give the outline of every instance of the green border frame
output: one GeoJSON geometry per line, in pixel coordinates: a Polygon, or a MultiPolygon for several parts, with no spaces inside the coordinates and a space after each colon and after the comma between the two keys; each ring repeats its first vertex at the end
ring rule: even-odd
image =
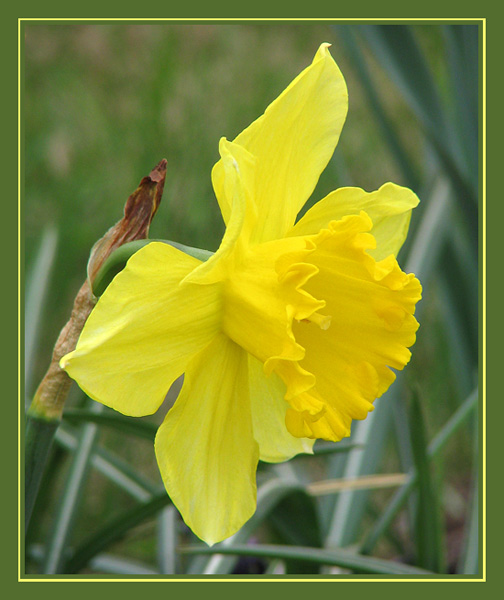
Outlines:
{"type": "MultiPolygon", "coordinates": [[[[486,259],[487,249],[491,264],[499,252],[498,248],[491,252],[488,240],[486,226],[487,204],[486,206],[487,190],[486,172],[487,168],[487,144],[485,128],[486,124],[486,102],[488,98],[487,94],[486,53],[489,49],[490,44],[486,36],[486,19],[471,19],[470,22],[479,22],[483,33],[483,38],[480,42],[484,61],[483,68],[481,72],[480,95],[482,102],[483,110],[480,115],[480,129],[482,136],[480,151],[480,192],[482,200],[480,204],[480,254],[479,258],[480,276],[480,386],[482,401],[480,411],[483,437],[480,441],[482,453],[483,467],[481,477],[480,497],[482,510],[482,520],[480,530],[483,551],[481,559],[482,563],[482,577],[464,576],[447,577],[443,576],[427,580],[408,577],[403,577],[391,579],[386,576],[379,577],[371,576],[357,576],[343,579],[339,577],[332,578],[314,577],[307,579],[303,577],[292,577],[277,579],[273,581],[331,581],[337,582],[360,581],[368,582],[375,581],[448,581],[452,582],[461,581],[486,581],[486,533],[485,529],[486,521],[486,472],[487,468],[486,461],[487,438],[486,425],[486,375],[488,367],[486,349],[487,345],[486,332],[486,326],[487,316],[486,311],[488,299],[487,292],[486,274],[488,270],[486,259]]],[[[18,229],[16,233],[19,256],[17,266],[8,265],[8,277],[16,271],[18,296],[17,311],[19,315],[19,323],[16,327],[16,336],[18,340],[18,353],[14,359],[14,352],[4,358],[8,371],[12,373],[15,371],[13,363],[15,359],[21,370],[22,334],[22,323],[21,288],[24,272],[23,261],[24,257],[22,241],[23,237],[22,214],[22,204],[15,208],[14,203],[6,202],[7,214],[4,218],[6,223],[10,222],[10,210],[18,210],[15,220],[18,224],[18,229]]],[[[135,576],[117,578],[101,577],[84,578],[71,576],[48,577],[43,579],[39,577],[24,576],[23,578],[19,577],[18,581],[30,582],[43,581],[138,581],[221,581],[230,579],[213,577],[209,578],[194,577],[139,578],[135,576]]],[[[271,579],[253,579],[242,577],[234,577],[230,581],[243,581],[266,582],[272,581],[271,579]]],[[[492,226],[496,226],[499,216],[495,212],[496,206],[492,204],[490,212],[492,226]]],[[[222,22],[230,23],[245,20],[240,18],[234,19],[215,18],[211,20],[217,23],[222,22]]],[[[179,23],[190,22],[206,22],[210,19],[180,19],[172,18],[179,23]]],[[[13,46],[12,41],[14,36],[9,35],[2,38],[9,46],[9,55],[11,55],[13,46]]],[[[23,191],[22,171],[20,171],[17,183],[20,188],[20,199],[23,191]]],[[[12,298],[4,296],[8,314],[10,313],[12,298]]],[[[16,414],[16,420],[19,424],[18,434],[22,429],[22,414],[16,414]]],[[[430,22],[437,20],[434,16],[432,19],[415,19],[415,23],[430,22]]],[[[19,34],[22,34],[22,23],[28,19],[18,18],[19,34]]],[[[11,318],[7,329],[9,336],[15,325],[11,318]]],[[[16,160],[22,168],[22,157],[21,150],[16,160]]],[[[315,20],[331,20],[329,19],[310,19],[296,18],[295,21],[315,20]]],[[[158,22],[158,19],[141,20],[141,23],[158,22]]],[[[82,22],[95,22],[101,19],[82,19],[82,22]]],[[[18,389],[22,390],[20,370],[18,380],[18,389]]],[[[493,423],[497,419],[494,406],[492,408],[493,423]]],[[[493,358],[488,357],[488,364],[499,355],[494,353],[493,358]]],[[[342,18],[340,22],[354,21],[354,19],[342,18]]],[[[64,21],[56,18],[47,20],[62,22],[64,21]]],[[[12,34],[12,19],[10,23],[9,33],[12,34]]],[[[459,22],[459,19],[446,19],[452,22],[459,22]]],[[[9,404],[8,410],[13,410],[13,403],[9,404]]],[[[278,17],[278,20],[287,21],[292,20],[278,17]]],[[[4,164],[10,165],[10,156],[4,164]]],[[[11,119],[9,130],[14,127],[11,119]]],[[[381,21],[390,21],[396,19],[384,19],[381,21]]],[[[407,22],[412,19],[399,19],[407,22]]],[[[122,17],[131,21],[138,20],[122,17]]],[[[16,130],[16,137],[21,140],[16,130]]],[[[67,20],[75,20],[70,16],[67,20]]],[[[263,20],[271,20],[274,18],[266,18],[263,20]]],[[[18,30],[14,34],[17,39],[18,30]]],[[[19,482],[16,488],[19,492],[19,482]]],[[[13,250],[10,246],[10,255],[13,250]]],[[[22,86],[21,79],[18,83],[22,86]]],[[[66,15],[70,11],[65,10],[66,15]]],[[[11,525],[14,520],[10,519],[11,525]]],[[[368,19],[374,21],[378,19],[368,19]]],[[[469,22],[465,20],[460,22],[469,22]]]]}

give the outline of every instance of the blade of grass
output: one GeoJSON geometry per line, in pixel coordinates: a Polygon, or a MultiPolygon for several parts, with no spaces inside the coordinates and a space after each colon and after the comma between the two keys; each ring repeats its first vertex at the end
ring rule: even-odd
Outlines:
{"type": "MultiPolygon", "coordinates": [[[[453,254],[464,272],[465,284],[465,291],[471,297],[472,305],[475,308],[477,301],[477,293],[479,281],[478,257],[478,253],[472,251],[472,244],[470,236],[478,233],[472,231],[465,222],[460,214],[455,227],[450,228],[450,245],[453,249],[453,254]]],[[[477,328],[477,316],[474,321],[476,321],[475,328],[477,328]]]]}
{"type": "Polygon", "coordinates": [[[458,573],[469,574],[479,574],[479,506],[477,478],[473,480],[473,487],[471,496],[471,507],[464,545],[464,549],[457,570],[458,573]]]}
{"type": "MultiPolygon", "coordinates": [[[[407,393],[404,387],[404,382],[401,380],[402,391],[394,397],[394,413],[395,437],[398,448],[398,453],[402,469],[404,473],[410,472],[414,467],[414,462],[411,444],[411,438],[410,425],[406,408],[406,402],[403,400],[407,393]]],[[[407,511],[409,531],[414,531],[417,502],[417,498],[412,494],[408,501],[407,511]]],[[[389,529],[387,538],[390,538],[391,533],[389,529]]]]}
{"type": "Polygon", "coordinates": [[[24,436],[25,440],[24,465],[24,488],[25,492],[24,505],[25,536],[28,533],[30,521],[35,503],[46,466],[47,459],[52,447],[54,435],[59,425],[59,420],[48,420],[32,416],[28,416],[24,436]]]}
{"type": "Polygon", "coordinates": [[[167,574],[175,574],[177,571],[177,555],[176,550],[178,542],[177,527],[177,512],[174,506],[168,506],[159,513],[158,518],[157,543],[157,560],[160,573],[167,574]]]}
{"type": "Polygon", "coordinates": [[[40,332],[41,318],[43,313],[51,272],[56,254],[58,235],[57,230],[53,227],[47,227],[42,236],[42,240],[29,276],[26,285],[24,331],[25,402],[27,407],[33,394],[32,384],[34,375],[35,354],[40,332]]]}
{"type": "Polygon", "coordinates": [[[461,249],[456,249],[451,242],[445,248],[441,256],[443,273],[442,274],[451,297],[450,309],[456,314],[458,320],[462,326],[464,335],[467,339],[472,362],[475,367],[478,362],[478,338],[479,332],[478,325],[478,292],[477,269],[473,270],[473,261],[475,257],[471,252],[463,253],[461,249]]]}
{"type": "MultiPolygon", "coordinates": [[[[121,489],[140,502],[146,502],[151,499],[153,495],[158,493],[159,487],[140,475],[127,463],[109,451],[97,445],[91,458],[93,467],[109,480],[114,483],[121,489]]],[[[77,447],[78,441],[76,436],[64,427],[60,427],[56,433],[55,440],[57,443],[68,450],[75,451],[77,447]]]]}
{"type": "MultiPolygon", "coordinates": [[[[349,454],[345,453],[342,454],[329,454],[324,458],[323,467],[323,473],[325,478],[330,479],[339,479],[343,478],[349,454]]],[[[319,497],[318,502],[321,522],[323,531],[327,531],[333,519],[335,507],[337,502],[337,497],[333,495],[319,497]]],[[[350,444],[357,450],[362,450],[366,447],[362,444],[350,444]]],[[[309,479],[313,481],[313,474],[309,479]]]]}
{"type": "MultiPolygon", "coordinates": [[[[354,450],[347,455],[347,461],[341,478],[352,480],[365,475],[371,475],[376,472],[383,448],[388,438],[392,404],[390,400],[390,393],[375,402],[375,409],[366,419],[353,425],[352,441],[364,445],[364,450],[354,450]]],[[[325,547],[334,548],[348,545],[354,542],[359,532],[369,492],[365,490],[345,490],[338,495],[336,504],[325,541],[325,547]]]]}
{"type": "MultiPolygon", "coordinates": [[[[317,442],[314,446],[314,456],[320,456],[334,454],[343,454],[355,449],[362,449],[364,446],[361,444],[345,442],[317,442]]],[[[290,460],[294,460],[298,458],[306,458],[307,455],[303,454],[299,454],[294,457],[290,460]]]]}
{"type": "Polygon", "coordinates": [[[473,187],[467,176],[460,147],[456,143],[454,133],[449,123],[427,60],[416,39],[412,27],[403,25],[361,25],[357,29],[400,91],[423,125],[446,170],[459,194],[468,216],[472,219],[477,217],[477,187],[473,187]]]}
{"type": "MultiPolygon", "coordinates": [[[[445,115],[435,82],[425,56],[418,43],[413,29],[407,25],[385,25],[367,24],[356,27],[357,31],[373,51],[375,56],[428,130],[434,132],[440,139],[447,135],[447,125],[445,121],[445,115]]],[[[442,143],[446,144],[448,140],[444,138],[442,143]]]]}
{"type": "Polygon", "coordinates": [[[461,319],[459,311],[453,309],[456,300],[453,297],[454,291],[448,284],[445,278],[440,276],[437,281],[437,287],[440,300],[440,309],[442,313],[444,329],[448,338],[451,351],[449,356],[451,368],[455,375],[454,379],[460,399],[466,397],[472,388],[477,377],[477,363],[474,362],[470,346],[466,324],[461,319]]]}
{"type": "MultiPolygon", "coordinates": [[[[296,546],[321,547],[323,543],[323,538],[320,526],[318,510],[316,504],[303,486],[299,491],[289,494],[279,502],[272,511],[268,519],[269,524],[280,543],[296,546]]],[[[287,574],[299,573],[310,574],[316,574],[320,572],[320,566],[303,560],[287,560],[285,564],[287,574]]]]}
{"type": "Polygon", "coordinates": [[[418,494],[418,500],[416,508],[415,531],[413,538],[415,542],[417,555],[416,565],[431,571],[440,573],[444,572],[442,529],[439,517],[439,509],[438,500],[431,475],[427,447],[425,424],[419,397],[414,389],[412,396],[410,411],[410,426],[412,447],[416,474],[418,494]]]}
{"type": "Polygon", "coordinates": [[[459,143],[464,151],[465,165],[471,177],[472,184],[475,188],[478,183],[478,69],[478,25],[459,25],[449,24],[442,27],[447,50],[448,70],[452,91],[450,95],[454,102],[456,117],[453,122],[457,132],[459,143]]]}
{"type": "Polygon", "coordinates": [[[68,573],[77,573],[85,567],[91,559],[112,543],[117,541],[123,537],[134,527],[156,514],[171,502],[164,489],[148,502],[142,504],[132,509],[112,520],[77,547],[73,553],[64,565],[63,572],[68,573]]]}
{"type": "Polygon", "coordinates": [[[107,554],[100,554],[91,560],[89,564],[90,568],[95,572],[106,574],[129,575],[159,575],[160,573],[151,567],[140,562],[127,559],[120,557],[107,554]]]}
{"type": "Polygon", "coordinates": [[[299,547],[263,544],[245,545],[234,544],[226,547],[212,548],[201,546],[180,547],[179,552],[186,554],[213,554],[219,552],[223,554],[243,556],[253,556],[257,557],[312,562],[319,565],[336,566],[351,570],[360,574],[392,574],[424,576],[433,575],[429,571],[395,562],[354,554],[346,550],[336,549],[331,550],[307,547],[299,547]]]}
{"type": "MultiPolygon", "coordinates": [[[[83,428],[81,434],[65,484],[48,544],[44,563],[43,572],[47,574],[59,573],[63,563],[68,545],[82,500],[84,496],[84,491],[91,462],[91,458],[94,445],[99,434],[99,428],[93,424],[86,424],[83,428]]],[[[93,403],[91,410],[98,412],[105,408],[100,403],[93,403]]]]}
{"type": "MultiPolygon", "coordinates": [[[[106,574],[119,574],[127,575],[131,574],[140,575],[159,575],[160,573],[149,566],[139,562],[108,554],[99,554],[89,562],[89,567],[95,572],[106,574]]],[[[45,555],[45,547],[41,544],[31,544],[27,550],[27,557],[33,560],[37,563],[42,563],[45,555]]]]}
{"type": "Polygon", "coordinates": [[[335,30],[347,49],[347,54],[363,87],[368,99],[369,104],[382,134],[383,138],[401,171],[406,185],[414,189],[420,189],[420,180],[418,171],[410,159],[402,144],[396,131],[394,122],[387,114],[371,76],[359,45],[356,41],[354,28],[347,25],[335,25],[335,30]]]}
{"type": "Polygon", "coordinates": [[[440,252],[444,245],[451,221],[452,202],[451,197],[451,188],[447,179],[443,177],[438,177],[433,186],[431,193],[426,201],[426,209],[422,216],[421,221],[415,232],[414,238],[409,250],[405,270],[416,274],[424,286],[428,283],[436,267],[440,252]]]}
{"type": "Polygon", "coordinates": [[[279,559],[273,559],[269,561],[269,562],[264,572],[264,575],[286,575],[285,566],[285,562],[279,559]]]}
{"type": "Polygon", "coordinates": [[[479,558],[480,554],[479,547],[479,525],[480,521],[479,506],[479,461],[478,463],[479,449],[478,437],[477,433],[474,438],[473,456],[474,454],[471,491],[469,504],[468,517],[465,524],[464,539],[463,546],[457,566],[457,572],[465,574],[479,574],[479,558]]]}
{"type": "MultiPolygon", "coordinates": [[[[370,554],[381,536],[390,525],[408,498],[415,486],[417,481],[417,473],[413,469],[409,474],[407,483],[397,491],[382,513],[379,519],[374,525],[372,529],[367,535],[361,547],[361,554],[370,554]]],[[[428,446],[428,457],[430,461],[438,456],[451,438],[465,422],[465,420],[477,406],[478,396],[478,388],[476,388],[452,416],[428,446]]]]}

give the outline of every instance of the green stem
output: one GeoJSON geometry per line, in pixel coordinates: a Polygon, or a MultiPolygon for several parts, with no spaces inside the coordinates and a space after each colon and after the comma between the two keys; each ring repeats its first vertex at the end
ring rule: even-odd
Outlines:
{"type": "Polygon", "coordinates": [[[25,433],[25,532],[27,531],[43,473],[46,460],[50,451],[54,435],[60,422],[60,419],[45,419],[28,414],[27,419],[25,433]]]}
{"type": "Polygon", "coordinates": [[[161,242],[172,246],[187,254],[196,258],[204,262],[212,256],[213,252],[202,249],[190,247],[185,245],[170,241],[158,239],[143,239],[132,241],[124,244],[113,251],[97,272],[93,280],[93,294],[97,297],[101,296],[114,277],[124,268],[127,262],[134,254],[147,245],[153,242],[161,242]]]}

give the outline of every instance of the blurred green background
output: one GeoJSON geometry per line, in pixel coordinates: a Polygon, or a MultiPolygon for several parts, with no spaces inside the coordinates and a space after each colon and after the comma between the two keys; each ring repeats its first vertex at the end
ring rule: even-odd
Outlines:
{"type": "MultiPolygon", "coordinates": [[[[320,43],[326,41],[348,84],[349,111],[340,142],[307,207],[338,187],[353,185],[372,191],[388,181],[412,187],[422,201],[413,216],[410,236],[400,256],[401,265],[419,276],[425,289],[418,313],[421,326],[410,364],[370,418],[354,429],[351,440],[360,446],[314,458],[299,458],[286,465],[261,467],[260,481],[296,484],[296,494],[285,493],[239,541],[270,542],[368,554],[443,573],[478,573],[478,444],[476,410],[478,375],[478,92],[480,83],[478,26],[440,23],[399,25],[254,22],[231,24],[37,23],[23,23],[23,134],[26,400],[30,399],[49,362],[52,345],[70,313],[72,301],[85,276],[86,262],[93,243],[121,217],[125,200],[162,157],[168,159],[168,170],[163,200],[149,235],[215,251],[225,230],[211,186],[210,171],[218,156],[219,137],[235,138],[310,63],[320,43]],[[414,469],[418,484],[399,508],[392,505],[401,488],[342,492],[320,497],[308,491],[313,479],[347,479],[414,469]],[[435,460],[428,461],[429,445],[448,423],[455,427],[435,460]],[[391,510],[387,529],[375,528],[391,510]]],[[[179,546],[194,541],[172,509],[159,506],[111,537],[109,545],[85,546],[87,538],[99,538],[113,520],[145,506],[160,484],[150,439],[91,424],[93,409],[74,388],[68,406],[86,408],[89,418],[65,422],[54,449],[27,541],[27,572],[65,572],[72,564],[89,573],[255,572],[326,572],[330,563],[262,557],[246,560],[221,559],[217,566],[208,558],[182,554],[179,546]],[[122,472],[130,484],[96,467],[98,450],[122,472]],[[76,475],[73,447],[87,440],[87,463],[76,475]],[[146,494],[132,492],[134,480],[146,494]]],[[[371,564],[348,572],[377,572],[371,564]]],[[[159,423],[160,415],[141,421],[159,423]]]]}

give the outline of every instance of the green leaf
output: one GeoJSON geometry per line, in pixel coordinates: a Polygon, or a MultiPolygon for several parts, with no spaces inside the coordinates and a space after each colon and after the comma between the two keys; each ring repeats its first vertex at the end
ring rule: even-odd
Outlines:
{"type": "Polygon", "coordinates": [[[478,367],[468,325],[457,305],[460,299],[456,294],[456,290],[451,287],[448,282],[449,278],[440,274],[436,281],[437,291],[440,300],[439,304],[443,325],[450,351],[448,359],[452,370],[455,384],[459,398],[465,398],[474,385],[478,367]]]}
{"type": "Polygon", "coordinates": [[[26,283],[24,322],[24,335],[25,393],[26,397],[25,404],[28,405],[33,391],[32,387],[37,346],[42,322],[42,317],[45,307],[45,302],[49,286],[51,272],[55,261],[58,238],[57,229],[48,226],[44,231],[40,245],[26,283]]]}
{"type": "Polygon", "coordinates": [[[148,502],[136,507],[114,519],[91,536],[75,550],[64,566],[63,572],[68,573],[77,573],[85,567],[91,559],[111,544],[121,539],[131,529],[157,513],[171,502],[171,501],[164,490],[155,496],[148,502]]]}
{"type": "Polygon", "coordinates": [[[446,133],[446,125],[443,107],[428,63],[417,41],[412,27],[408,25],[381,25],[372,24],[359,26],[358,31],[374,51],[376,56],[403,94],[416,113],[429,128],[433,130],[439,129],[440,136],[446,133]]]}
{"type": "Polygon", "coordinates": [[[203,546],[180,547],[179,552],[186,554],[222,554],[301,561],[314,563],[318,565],[335,566],[350,569],[355,573],[362,574],[388,574],[426,576],[433,575],[429,571],[396,562],[354,554],[348,551],[339,549],[322,549],[306,547],[260,544],[242,545],[234,544],[226,547],[220,546],[209,547],[203,546]]]}
{"type": "MultiPolygon", "coordinates": [[[[369,414],[365,420],[354,423],[351,440],[364,448],[354,450],[347,455],[344,471],[338,476],[345,479],[353,479],[376,473],[388,436],[392,413],[391,409],[393,405],[390,401],[390,394],[395,393],[393,387],[388,393],[375,402],[375,409],[369,414]]],[[[369,490],[346,490],[339,493],[335,499],[335,507],[332,512],[331,518],[326,530],[325,546],[331,548],[346,546],[355,542],[359,534],[369,495],[369,490]]],[[[334,478],[331,473],[328,478],[334,478]]]]}
{"type": "MultiPolygon", "coordinates": [[[[159,485],[155,485],[149,480],[140,474],[127,462],[117,456],[110,451],[98,445],[95,448],[91,460],[94,468],[125,492],[140,502],[145,502],[151,499],[159,490],[159,485]]],[[[68,426],[62,426],[56,431],[55,442],[66,449],[75,452],[78,444],[77,436],[69,430],[68,426]]]]}
{"type": "MultiPolygon", "coordinates": [[[[160,575],[160,572],[155,570],[150,566],[140,562],[109,554],[101,554],[90,560],[89,566],[92,570],[99,573],[123,575],[160,575]]],[[[27,557],[39,564],[44,560],[44,547],[40,544],[31,544],[27,549],[27,557]]]]}
{"type": "MultiPolygon", "coordinates": [[[[314,447],[314,455],[318,456],[336,454],[343,454],[355,450],[364,448],[363,444],[344,442],[329,442],[317,441],[314,447]]],[[[305,458],[311,455],[299,454],[294,457],[290,460],[294,460],[298,458],[305,458]]]]}
{"type": "Polygon", "coordinates": [[[476,477],[473,482],[473,488],[471,494],[471,502],[469,518],[467,524],[467,528],[465,534],[464,547],[459,565],[457,571],[464,574],[479,574],[479,558],[480,554],[479,545],[479,523],[480,519],[479,510],[478,487],[478,480],[476,477]]]}
{"type": "Polygon", "coordinates": [[[425,285],[435,273],[438,266],[439,257],[447,238],[453,215],[452,188],[446,177],[440,176],[434,180],[432,188],[426,202],[426,208],[419,223],[416,228],[414,237],[409,247],[405,271],[415,273],[421,282],[425,285]]]}
{"type": "Polygon", "coordinates": [[[430,470],[426,438],[425,424],[419,397],[417,393],[413,391],[410,412],[410,421],[411,441],[417,478],[418,500],[416,508],[415,529],[414,539],[417,552],[416,564],[426,569],[440,573],[444,571],[442,544],[442,529],[439,517],[439,505],[430,470]]]}
{"type": "Polygon", "coordinates": [[[355,38],[354,28],[344,25],[336,25],[335,30],[347,48],[348,58],[352,61],[355,71],[366,94],[372,111],[380,128],[382,136],[401,171],[406,185],[417,190],[420,186],[419,174],[396,131],[395,121],[389,117],[371,76],[359,45],[355,38]]]}
{"type": "Polygon", "coordinates": [[[446,42],[448,65],[448,72],[451,84],[451,91],[450,98],[453,99],[455,117],[453,122],[458,135],[458,142],[461,146],[464,154],[465,164],[470,174],[472,183],[475,188],[478,184],[478,54],[478,25],[471,25],[449,24],[442,27],[446,42]]]}
{"type": "MultiPolygon", "coordinates": [[[[386,531],[405,503],[417,482],[417,475],[416,470],[412,470],[409,474],[408,480],[394,495],[384,510],[372,529],[367,535],[361,547],[361,554],[370,554],[383,533],[386,531]]],[[[428,456],[430,461],[438,456],[452,437],[464,423],[467,418],[477,406],[478,396],[478,388],[476,388],[452,416],[428,446],[428,456]]]]}
{"type": "Polygon", "coordinates": [[[357,29],[374,54],[401,92],[423,126],[457,193],[457,198],[463,206],[470,223],[477,223],[477,204],[478,192],[477,187],[468,175],[460,146],[457,142],[453,129],[450,125],[428,62],[417,41],[411,26],[399,25],[360,25],[357,29]]]}
{"type": "Polygon", "coordinates": [[[478,574],[480,567],[479,563],[480,553],[480,524],[479,501],[479,466],[478,461],[479,449],[478,436],[475,436],[475,441],[473,449],[473,468],[470,500],[468,510],[468,516],[465,526],[463,547],[459,559],[456,572],[466,574],[478,574]]]}
{"type": "MultiPolygon", "coordinates": [[[[441,275],[447,287],[450,298],[449,310],[455,311],[454,317],[462,328],[470,354],[473,367],[471,376],[473,376],[478,364],[478,337],[479,333],[478,312],[476,308],[478,304],[478,280],[477,259],[463,243],[462,236],[455,240],[453,233],[449,238],[449,242],[441,256],[443,263],[443,271],[441,275]],[[458,246],[454,245],[458,242],[458,246]]],[[[471,380],[471,387],[475,381],[471,380]]],[[[460,232],[460,227],[456,230],[460,232]]]]}
{"type": "MultiPolygon", "coordinates": [[[[74,525],[77,518],[80,505],[85,496],[84,491],[90,466],[93,450],[99,431],[96,425],[87,423],[82,429],[78,445],[67,475],[56,514],[52,524],[52,529],[46,550],[43,572],[49,574],[59,573],[61,568],[74,525]]],[[[92,411],[100,411],[104,409],[103,405],[93,402],[92,411]]]]}
{"type": "Polygon", "coordinates": [[[175,574],[177,571],[177,554],[176,550],[178,543],[178,513],[175,507],[171,505],[160,511],[157,521],[157,559],[159,571],[164,574],[175,574]]]}
{"type": "Polygon", "coordinates": [[[51,449],[55,433],[60,423],[60,420],[48,420],[33,416],[28,414],[26,423],[25,436],[24,470],[25,474],[25,535],[27,533],[33,509],[49,454],[51,449]]]}
{"type": "Polygon", "coordinates": [[[115,429],[123,433],[143,438],[153,442],[157,431],[157,426],[151,422],[143,421],[137,418],[129,417],[113,412],[103,414],[84,409],[66,409],[63,415],[63,419],[73,424],[77,424],[85,422],[89,422],[115,429]]]}
{"type": "MultiPolygon", "coordinates": [[[[306,491],[301,489],[289,494],[278,503],[271,513],[268,520],[281,542],[296,546],[322,547],[323,543],[322,533],[320,528],[319,517],[316,504],[306,491]]],[[[286,572],[290,574],[295,573],[319,573],[320,566],[308,561],[291,559],[286,562],[286,572]]]]}

